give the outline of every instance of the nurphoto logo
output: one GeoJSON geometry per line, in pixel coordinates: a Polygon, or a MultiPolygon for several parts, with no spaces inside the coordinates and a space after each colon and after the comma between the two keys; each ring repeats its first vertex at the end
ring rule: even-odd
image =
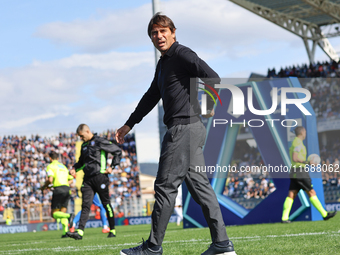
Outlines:
{"type": "MultiPolygon", "coordinates": [[[[287,105],[295,105],[303,114],[308,116],[312,115],[302,104],[309,102],[311,95],[310,91],[304,88],[281,87],[280,101],[281,105],[281,115],[284,116],[287,114],[287,105]],[[302,93],[306,96],[303,98],[287,98],[287,93],[302,93]]],[[[225,89],[229,89],[231,93],[233,115],[245,115],[245,102],[244,95],[241,89],[234,85],[220,84],[216,84],[214,88],[225,89]]],[[[261,116],[270,115],[276,111],[278,104],[278,89],[274,87],[271,94],[272,102],[270,109],[265,109],[261,110],[255,109],[253,102],[253,89],[250,87],[247,88],[247,104],[249,111],[255,115],[261,116]]],[[[211,97],[216,105],[218,105],[213,95],[207,89],[199,88],[207,93],[207,94],[202,94],[201,101],[201,111],[202,115],[208,114],[207,103],[207,95],[211,97]]],[[[233,122],[233,120],[221,119],[213,119],[213,128],[217,125],[223,125],[230,123],[231,126],[237,124],[243,124],[244,128],[246,125],[246,120],[239,122],[233,122]]],[[[247,121],[248,126],[253,127],[261,127],[264,125],[264,121],[260,119],[251,119],[247,121]]],[[[283,127],[294,127],[299,124],[293,119],[286,119],[280,122],[283,127]]],[[[204,83],[200,83],[211,90],[217,97],[222,105],[222,101],[216,90],[210,86],[204,83]]],[[[281,121],[278,119],[266,119],[273,127],[275,121],[281,121]]]]}

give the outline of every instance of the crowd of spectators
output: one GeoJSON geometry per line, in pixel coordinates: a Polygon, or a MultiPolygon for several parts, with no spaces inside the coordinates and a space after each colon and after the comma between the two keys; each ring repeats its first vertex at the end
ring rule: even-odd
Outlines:
{"type": "MultiPolygon", "coordinates": [[[[53,150],[60,154],[59,160],[70,169],[75,162],[76,144],[79,138],[75,133],[65,134],[61,133],[57,136],[47,138],[43,138],[38,135],[29,138],[24,136],[20,137],[15,135],[0,137],[0,218],[4,209],[9,208],[17,209],[20,215],[20,189],[22,196],[22,206],[24,215],[27,215],[27,211],[29,207],[34,208],[35,205],[45,205],[48,209],[52,196],[52,190],[47,190],[41,191],[40,188],[45,182],[46,178],[46,168],[50,161],[48,153],[53,150]],[[21,180],[21,189],[18,187],[21,180]]],[[[120,165],[116,167],[110,177],[110,185],[109,189],[112,203],[117,214],[122,212],[120,207],[125,200],[130,197],[141,197],[139,181],[139,169],[137,164],[136,149],[134,134],[127,136],[126,142],[122,145],[118,145],[122,148],[123,156],[120,165]]],[[[74,204],[74,200],[77,196],[74,179],[74,184],[71,185],[71,204],[74,204]]],[[[113,131],[109,130],[98,135],[106,137],[113,142],[113,131]]],[[[108,164],[110,164],[112,159],[111,154],[108,158],[108,164]]]]}
{"type": "Polygon", "coordinates": [[[251,207],[255,206],[259,202],[276,190],[275,186],[267,172],[262,171],[262,169],[258,166],[265,165],[261,157],[260,153],[256,147],[252,147],[248,145],[245,141],[240,141],[236,143],[233,158],[233,166],[239,171],[241,167],[250,169],[253,167],[257,167],[255,171],[245,171],[229,172],[228,178],[227,178],[223,195],[227,196],[235,200],[240,204],[244,205],[244,207],[251,209],[247,206],[245,206],[247,204],[247,200],[258,200],[257,203],[253,203],[251,207]]]}
{"type": "Polygon", "coordinates": [[[231,198],[240,198],[251,199],[253,198],[258,199],[262,199],[266,198],[269,194],[273,193],[276,189],[274,184],[271,180],[268,175],[255,174],[249,174],[249,173],[242,177],[230,177],[223,193],[225,195],[231,198]]]}
{"type": "Polygon", "coordinates": [[[331,81],[330,83],[325,82],[321,83],[321,82],[317,84],[312,87],[309,87],[311,94],[311,103],[315,112],[316,116],[319,118],[325,118],[323,119],[334,117],[339,117],[340,111],[340,91],[338,86],[339,82],[335,81],[331,81]]]}
{"type": "MultiPolygon", "coordinates": [[[[260,167],[258,167],[257,171],[247,172],[246,171],[230,172],[228,176],[223,194],[235,200],[240,204],[249,204],[246,200],[259,200],[259,202],[277,189],[267,172],[263,172],[260,167]]],[[[333,202],[339,202],[340,192],[340,130],[339,132],[332,134],[333,139],[328,139],[329,141],[327,146],[320,146],[321,168],[322,177],[325,195],[325,199],[326,203],[333,202]]],[[[251,147],[244,142],[240,141],[236,143],[233,159],[233,165],[239,170],[241,166],[245,167],[259,166],[263,165],[264,163],[258,150],[256,147],[251,147]]]]}
{"type": "Polygon", "coordinates": [[[339,163],[340,155],[340,140],[339,138],[340,132],[338,132],[338,136],[333,139],[327,146],[323,146],[320,149],[321,164],[322,172],[322,176],[326,202],[338,202],[340,195],[340,161],[339,163]]]}
{"type": "MultiPolygon", "coordinates": [[[[122,151],[122,155],[121,164],[113,170],[113,174],[109,176],[110,178],[110,184],[109,191],[111,199],[115,201],[114,208],[119,208],[126,199],[132,197],[141,198],[140,182],[139,178],[140,170],[137,162],[136,149],[136,145],[134,135],[130,135],[128,134],[125,139],[125,143],[121,145],[122,151]]],[[[108,159],[108,164],[111,164],[112,157],[108,159]]],[[[112,138],[112,133],[108,135],[112,138]]]]}
{"type": "Polygon", "coordinates": [[[307,65],[287,67],[285,69],[281,68],[278,74],[275,69],[268,69],[267,78],[277,78],[290,77],[307,78],[305,79],[300,79],[301,86],[308,89],[311,93],[311,98],[310,102],[314,110],[317,117],[319,118],[340,117],[340,80],[334,78],[340,78],[340,63],[334,61],[331,63],[327,62],[307,65]]]}
{"type": "Polygon", "coordinates": [[[323,78],[330,77],[340,77],[340,60],[339,62],[333,61],[330,63],[326,61],[322,63],[318,62],[314,64],[304,64],[300,66],[299,65],[295,66],[295,65],[284,68],[281,68],[279,72],[277,72],[275,68],[271,69],[268,69],[267,76],[267,78],[276,78],[293,77],[306,78],[325,77],[323,78]]]}

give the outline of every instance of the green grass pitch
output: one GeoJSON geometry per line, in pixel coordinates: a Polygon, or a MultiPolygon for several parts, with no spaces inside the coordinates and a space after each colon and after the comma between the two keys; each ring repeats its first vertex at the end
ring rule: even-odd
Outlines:
{"type": "MultiPolygon", "coordinates": [[[[340,215],[338,215],[328,221],[306,222],[296,222],[289,224],[283,224],[279,223],[271,224],[263,224],[240,226],[233,226],[227,227],[227,231],[230,238],[233,242],[237,255],[260,254],[268,254],[272,255],[277,254],[300,254],[316,254],[320,255],[331,254],[340,254],[340,215]]],[[[150,225],[139,225],[137,226],[117,226],[117,237],[108,239],[106,234],[101,233],[101,229],[86,229],[83,240],[76,241],[70,238],[60,239],[62,231],[35,232],[14,234],[0,234],[0,254],[83,254],[119,254],[120,249],[136,246],[143,238],[147,240],[150,229],[150,225]]],[[[163,244],[164,254],[169,255],[189,255],[200,254],[205,251],[210,243],[209,231],[207,228],[201,229],[183,229],[173,223],[169,224],[163,244]]]]}

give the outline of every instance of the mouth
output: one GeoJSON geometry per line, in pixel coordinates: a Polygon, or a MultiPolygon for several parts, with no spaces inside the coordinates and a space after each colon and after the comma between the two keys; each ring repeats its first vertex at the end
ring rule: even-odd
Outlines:
{"type": "Polygon", "coordinates": [[[165,45],[165,42],[158,42],[158,46],[161,47],[165,45]]]}

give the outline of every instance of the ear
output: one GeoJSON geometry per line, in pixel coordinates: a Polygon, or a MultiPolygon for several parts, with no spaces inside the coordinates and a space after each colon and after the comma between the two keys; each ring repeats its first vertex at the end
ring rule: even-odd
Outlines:
{"type": "Polygon", "coordinates": [[[175,39],[176,37],[176,29],[174,29],[174,31],[172,33],[172,38],[175,39]]]}

